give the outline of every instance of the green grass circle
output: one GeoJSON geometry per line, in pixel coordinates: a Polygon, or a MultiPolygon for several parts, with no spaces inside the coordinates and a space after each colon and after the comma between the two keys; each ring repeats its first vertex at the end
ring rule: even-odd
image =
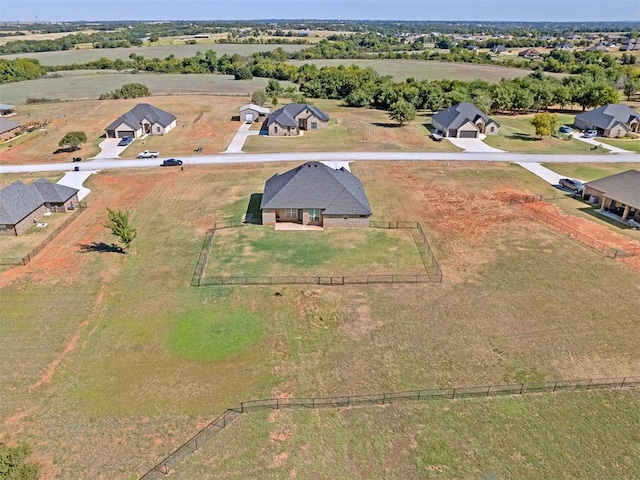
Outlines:
{"type": "Polygon", "coordinates": [[[190,359],[206,361],[219,361],[228,359],[241,353],[257,342],[262,332],[262,324],[251,311],[244,309],[213,309],[209,311],[194,311],[188,312],[179,317],[170,337],[170,345],[173,353],[190,359]]]}

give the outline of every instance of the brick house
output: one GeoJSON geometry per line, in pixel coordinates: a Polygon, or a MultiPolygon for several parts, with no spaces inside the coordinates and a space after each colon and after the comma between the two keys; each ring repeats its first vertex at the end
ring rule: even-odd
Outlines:
{"type": "Polygon", "coordinates": [[[20,181],[16,181],[0,190],[0,235],[18,235],[38,221],[46,212],[63,213],[73,209],[74,205],[78,203],[77,189],[53,183],[41,178],[30,185],[26,185],[20,181]]]}
{"type": "Polygon", "coordinates": [[[280,222],[286,222],[327,227],[368,227],[372,212],[362,185],[359,179],[346,169],[334,169],[319,162],[308,162],[282,174],[277,174],[267,179],[260,207],[263,225],[274,225],[280,222]]]}
{"type": "Polygon", "coordinates": [[[297,103],[293,103],[285,106],[273,112],[270,116],[267,125],[269,136],[294,136],[299,135],[300,130],[307,130],[312,131],[326,128],[330,119],[328,114],[320,109],[312,105],[297,103]]]}
{"type": "Polygon", "coordinates": [[[137,104],[135,107],[121,116],[117,119],[105,129],[107,138],[121,138],[125,137],[138,138],[148,134],[157,135],[163,135],[167,133],[176,126],[176,117],[172,114],[149,104],[137,104]]]}

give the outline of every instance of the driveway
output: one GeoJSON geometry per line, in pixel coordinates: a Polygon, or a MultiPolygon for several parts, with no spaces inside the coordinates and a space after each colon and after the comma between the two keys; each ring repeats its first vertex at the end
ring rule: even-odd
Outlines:
{"type": "Polygon", "coordinates": [[[486,137],[483,135],[479,138],[457,138],[447,137],[447,139],[454,145],[466,152],[475,152],[498,153],[504,153],[504,151],[491,147],[484,143],[483,139],[486,137]]]}
{"type": "Polygon", "coordinates": [[[107,159],[118,158],[126,148],[129,148],[135,142],[135,138],[128,146],[121,147],[117,145],[121,139],[117,138],[105,138],[99,145],[101,152],[91,159],[107,159]]]}
{"type": "Polygon", "coordinates": [[[83,184],[89,176],[97,172],[97,170],[89,170],[87,171],[77,171],[66,172],[65,175],[56,183],[58,184],[78,189],[78,200],[81,200],[85,197],[90,193],[90,189],[83,186],[83,184]]]}
{"type": "Polygon", "coordinates": [[[581,133],[577,131],[573,131],[572,134],[573,138],[580,141],[597,147],[600,146],[605,149],[613,153],[628,154],[636,153],[631,151],[626,150],[613,146],[609,145],[598,140],[598,138],[587,138],[583,137],[581,133]]]}
{"type": "Polygon", "coordinates": [[[242,149],[246,139],[250,136],[258,135],[262,132],[258,130],[250,130],[253,124],[249,124],[245,122],[243,122],[238,129],[236,133],[224,153],[243,153],[242,149]]]}
{"type": "MultiPolygon", "coordinates": [[[[560,175],[539,163],[519,162],[514,162],[537,176],[541,178],[550,184],[554,186],[558,186],[561,178],[567,178],[563,175],[560,175]]],[[[580,181],[584,184],[584,181],[579,179],[575,179],[580,181]]]]}

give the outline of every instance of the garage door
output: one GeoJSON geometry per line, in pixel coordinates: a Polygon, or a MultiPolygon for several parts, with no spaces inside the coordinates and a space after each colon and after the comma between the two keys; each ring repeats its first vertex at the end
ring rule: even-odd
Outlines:
{"type": "Polygon", "coordinates": [[[459,138],[476,138],[477,136],[477,131],[460,131],[459,134],[459,138]]]}
{"type": "Polygon", "coordinates": [[[119,131],[117,132],[117,136],[118,138],[129,137],[134,137],[134,131],[119,131]]]}

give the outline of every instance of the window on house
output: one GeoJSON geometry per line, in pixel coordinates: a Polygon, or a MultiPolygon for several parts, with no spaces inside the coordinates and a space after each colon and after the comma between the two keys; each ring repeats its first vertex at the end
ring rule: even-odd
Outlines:
{"type": "Polygon", "coordinates": [[[285,217],[289,218],[293,218],[297,216],[297,209],[285,209],[285,217]]]}
{"type": "Polygon", "coordinates": [[[161,127],[159,126],[156,127],[156,132],[159,133],[161,132],[161,127]]]}
{"type": "Polygon", "coordinates": [[[278,131],[278,127],[276,126],[274,126],[274,133],[276,133],[277,135],[278,131]]]}
{"type": "Polygon", "coordinates": [[[320,220],[320,209],[309,209],[309,221],[311,222],[320,220]]]}
{"type": "Polygon", "coordinates": [[[314,130],[318,129],[318,123],[316,122],[311,122],[311,129],[314,130]]]}

